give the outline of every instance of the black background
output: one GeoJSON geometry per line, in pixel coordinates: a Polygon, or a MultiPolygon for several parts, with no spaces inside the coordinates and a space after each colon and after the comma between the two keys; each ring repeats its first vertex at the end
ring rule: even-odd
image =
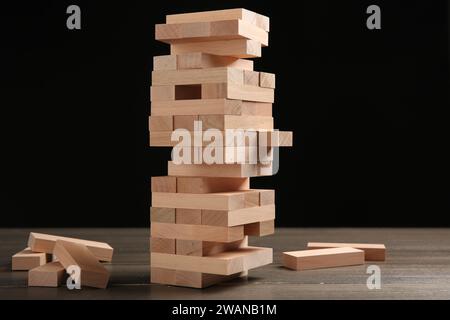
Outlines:
{"type": "Polygon", "coordinates": [[[278,226],[432,226],[439,227],[450,226],[449,133],[449,90],[448,14],[447,1],[350,1],[346,0],[274,1],[44,1],[1,3],[1,75],[2,79],[1,116],[2,120],[0,226],[35,227],[149,226],[150,176],[166,174],[166,162],[170,156],[170,149],[148,147],[149,89],[153,55],[169,54],[169,46],[154,41],[154,23],[163,23],[165,14],[239,7],[243,7],[271,17],[270,45],[255,63],[256,70],[277,73],[276,102],[273,106],[276,128],[294,131],[294,147],[281,149],[281,168],[275,177],[252,178],[252,188],[276,188],[278,226]],[[371,31],[366,28],[366,7],[371,4],[380,5],[382,12],[382,30],[371,31]],[[82,12],[82,30],[72,31],[66,28],[66,7],[71,4],[80,5],[82,12]]]}

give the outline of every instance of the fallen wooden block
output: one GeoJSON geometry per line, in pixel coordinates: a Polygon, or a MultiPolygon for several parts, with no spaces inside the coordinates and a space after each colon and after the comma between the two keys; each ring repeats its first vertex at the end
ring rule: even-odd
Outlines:
{"type": "MultiPolygon", "coordinates": [[[[171,176],[192,176],[215,177],[245,177],[268,176],[273,175],[272,168],[272,163],[268,164],[263,164],[259,163],[255,164],[210,164],[212,165],[204,164],[174,164],[171,160],[168,163],[168,174],[171,176]]],[[[204,208],[207,209],[218,209],[216,208],[204,208]]]]}
{"type": "Polygon", "coordinates": [[[235,40],[226,40],[210,41],[194,42],[173,44],[170,46],[172,55],[194,52],[203,52],[203,53],[240,58],[253,58],[261,56],[261,43],[254,40],[240,39],[235,40]]]}
{"type": "Polygon", "coordinates": [[[54,247],[57,240],[61,240],[75,243],[85,245],[94,255],[98,260],[108,262],[112,261],[113,249],[108,243],[80,239],[58,236],[39,233],[31,232],[28,241],[28,245],[32,251],[38,252],[49,253],[53,253],[54,247]]]}
{"type": "Polygon", "coordinates": [[[97,258],[86,245],[57,239],[55,243],[53,254],[57,257],[59,262],[63,265],[66,270],[71,266],[79,266],[81,272],[80,277],[80,282],[81,286],[86,286],[100,288],[106,288],[109,280],[109,273],[105,267],[99,262],[97,258]]]}
{"type": "Polygon", "coordinates": [[[28,273],[28,287],[59,287],[67,277],[67,274],[64,268],[59,261],[54,261],[37,267],[32,269],[28,273]]]}
{"type": "Polygon", "coordinates": [[[249,178],[239,178],[197,177],[177,177],[177,193],[188,193],[203,194],[208,193],[227,192],[249,190],[250,188],[250,182],[249,178]]]}
{"type": "Polygon", "coordinates": [[[309,242],[307,246],[308,249],[314,249],[335,248],[350,247],[358,249],[363,250],[365,254],[365,261],[385,261],[386,249],[385,245],[383,244],[346,243],[331,243],[313,242],[309,242]]]}
{"type": "Polygon", "coordinates": [[[200,52],[191,52],[177,55],[177,69],[202,69],[209,68],[226,67],[230,67],[245,70],[253,70],[253,61],[231,57],[214,55],[200,52]]]}
{"type": "Polygon", "coordinates": [[[197,272],[214,274],[219,275],[230,275],[245,271],[271,263],[272,263],[272,248],[248,247],[235,250],[223,252],[217,254],[204,257],[155,253],[151,253],[151,268],[161,268],[197,272]]]}
{"type": "Polygon", "coordinates": [[[39,266],[44,265],[50,260],[50,256],[45,253],[32,251],[30,248],[25,248],[25,249],[17,253],[12,256],[12,271],[23,271],[30,270],[39,266]]]}
{"type": "Polygon", "coordinates": [[[218,242],[231,242],[240,240],[244,238],[244,230],[243,226],[229,227],[224,227],[200,225],[190,225],[166,223],[157,223],[155,222],[151,224],[151,236],[158,238],[166,238],[184,240],[194,240],[218,242]]]}
{"type": "MultiPolygon", "coordinates": [[[[227,226],[227,227],[251,224],[258,223],[258,227],[260,222],[269,220],[273,221],[275,218],[275,206],[273,205],[259,206],[235,210],[231,211],[213,210],[202,210],[202,221],[201,219],[203,225],[220,226],[227,226]]],[[[244,226],[244,233],[246,233],[245,230],[249,228],[244,226]]],[[[257,228],[255,225],[251,228],[257,228]]]]}
{"type": "Polygon", "coordinates": [[[264,30],[242,20],[234,19],[235,20],[230,20],[203,22],[197,22],[170,24],[155,24],[155,39],[169,44],[186,43],[198,41],[211,41],[224,40],[245,39],[257,41],[264,46],[268,46],[268,33],[264,30]]]}
{"type": "Polygon", "coordinates": [[[241,8],[231,9],[209,11],[188,13],[166,15],[166,24],[180,23],[201,22],[217,21],[228,20],[232,20],[239,19],[256,26],[268,32],[269,30],[269,18],[260,14],[251,11],[246,9],[241,8]]]}
{"type": "Polygon", "coordinates": [[[224,83],[202,83],[201,91],[201,95],[203,99],[216,99],[223,98],[241,100],[251,101],[255,102],[274,103],[274,89],[261,87],[257,86],[235,83],[227,82],[229,83],[222,82],[224,83]]]}
{"type": "Polygon", "coordinates": [[[272,220],[262,221],[252,223],[244,225],[244,234],[248,236],[260,236],[258,237],[274,234],[275,231],[274,220],[273,218],[272,220]]]}
{"type": "Polygon", "coordinates": [[[364,251],[349,247],[343,247],[341,248],[319,249],[284,252],[282,258],[284,266],[294,270],[303,270],[324,268],[344,266],[359,265],[364,264],[364,251]]]}
{"type": "Polygon", "coordinates": [[[226,67],[222,67],[218,68],[198,69],[174,70],[152,71],[152,86],[179,85],[193,85],[213,83],[234,83],[242,85],[244,82],[243,70],[226,67]]]}

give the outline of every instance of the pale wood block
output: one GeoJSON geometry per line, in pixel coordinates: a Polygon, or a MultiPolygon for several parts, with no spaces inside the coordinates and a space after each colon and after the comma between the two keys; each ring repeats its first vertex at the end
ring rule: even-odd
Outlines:
{"type": "Polygon", "coordinates": [[[171,55],[178,54],[176,55],[192,52],[200,52],[223,56],[229,56],[239,58],[250,58],[261,57],[261,43],[254,40],[240,39],[235,40],[226,40],[210,41],[194,42],[171,44],[171,55]]]}
{"type": "Polygon", "coordinates": [[[171,101],[175,100],[175,86],[173,85],[165,85],[163,86],[151,86],[150,94],[151,98],[151,101],[155,102],[158,101],[171,101]]]}
{"type": "Polygon", "coordinates": [[[246,85],[259,86],[259,72],[255,71],[248,70],[244,70],[244,84],[246,85]]]}
{"type": "Polygon", "coordinates": [[[207,177],[177,177],[177,192],[182,193],[193,193],[200,194],[209,193],[224,192],[237,191],[248,190],[250,187],[250,178],[221,178],[213,177],[215,178],[207,177]]]}
{"type": "Polygon", "coordinates": [[[238,191],[234,192],[224,192],[201,194],[179,193],[168,193],[152,192],[152,205],[156,207],[174,208],[195,209],[229,210],[233,210],[243,208],[245,207],[245,191],[238,191]]]}
{"type": "MultiPolygon", "coordinates": [[[[212,165],[204,164],[174,164],[171,160],[168,163],[168,174],[172,176],[192,176],[215,177],[245,177],[268,176],[273,175],[272,168],[272,163],[266,165],[261,163],[253,164],[249,164],[245,163],[241,164],[210,164],[212,165]]],[[[208,210],[212,208],[204,208],[208,210]]]]}
{"type": "Polygon", "coordinates": [[[149,118],[149,130],[152,131],[170,131],[174,130],[173,121],[173,117],[171,116],[152,116],[150,117],[149,118]]]}
{"type": "Polygon", "coordinates": [[[253,61],[231,57],[214,55],[204,53],[200,52],[189,52],[177,56],[177,69],[202,69],[209,68],[226,67],[230,67],[245,70],[253,70],[253,61]]]}
{"type": "Polygon", "coordinates": [[[249,208],[259,206],[260,200],[260,194],[259,190],[255,189],[249,189],[245,194],[245,208],[249,208]]]}
{"type": "Polygon", "coordinates": [[[160,223],[151,223],[151,233],[152,237],[167,238],[179,240],[195,240],[219,242],[231,242],[243,239],[244,237],[244,229],[242,226],[230,227],[224,227],[200,225],[186,225],[182,224],[160,223]]]}
{"type": "Polygon", "coordinates": [[[183,43],[187,43],[199,41],[209,41],[226,40],[243,39],[254,40],[265,46],[268,46],[268,33],[260,28],[257,27],[242,20],[234,19],[236,20],[228,20],[208,22],[197,22],[173,24],[155,24],[155,39],[170,44],[183,43]]]}
{"type": "Polygon", "coordinates": [[[197,69],[175,70],[153,71],[152,74],[152,82],[153,86],[174,85],[194,85],[206,83],[234,83],[242,85],[243,83],[243,70],[225,67],[218,67],[220,68],[197,69]]]}
{"type": "Polygon", "coordinates": [[[208,256],[217,254],[223,252],[236,250],[240,248],[248,247],[248,238],[249,237],[245,236],[242,240],[238,240],[233,242],[225,243],[218,242],[202,241],[203,246],[202,249],[202,255],[204,256],[208,256]]]}
{"type": "MultiPolygon", "coordinates": [[[[230,227],[233,226],[244,225],[244,234],[245,232],[246,225],[255,223],[255,225],[251,227],[247,227],[247,229],[252,228],[254,230],[249,230],[255,232],[254,229],[256,229],[260,226],[259,222],[268,220],[273,221],[275,218],[275,205],[271,204],[272,205],[267,205],[247,208],[229,211],[221,210],[202,210],[202,225],[222,226],[226,226],[230,227]]],[[[255,234],[259,235],[260,233],[255,234]]]]}
{"type": "Polygon", "coordinates": [[[23,250],[17,253],[12,256],[12,271],[23,271],[30,270],[39,266],[46,264],[50,259],[49,255],[45,253],[33,251],[28,247],[23,250]]]}
{"type": "Polygon", "coordinates": [[[73,238],[58,236],[46,234],[31,232],[28,241],[28,245],[32,251],[38,252],[53,253],[55,244],[57,240],[62,240],[67,242],[71,242],[84,245],[89,249],[98,260],[108,262],[112,261],[113,249],[108,243],[73,238]]]}
{"type": "Polygon", "coordinates": [[[172,208],[163,208],[151,207],[150,210],[150,218],[151,222],[175,223],[176,221],[176,209],[172,208]]]}
{"type": "Polygon", "coordinates": [[[151,267],[208,273],[220,275],[229,275],[249,270],[267,264],[272,263],[272,248],[246,247],[235,250],[223,252],[217,254],[204,257],[195,256],[179,255],[156,253],[151,253],[151,267]]]}
{"type": "Polygon", "coordinates": [[[224,98],[257,102],[274,103],[274,89],[268,88],[264,88],[257,86],[236,84],[230,83],[202,83],[202,99],[215,99],[224,98]]]}
{"type": "Polygon", "coordinates": [[[150,279],[151,283],[163,284],[168,285],[176,285],[176,270],[167,269],[161,268],[151,267],[150,274],[150,279]]]}
{"type": "Polygon", "coordinates": [[[174,121],[174,129],[185,129],[189,131],[194,131],[194,121],[198,121],[200,116],[196,115],[178,115],[173,117],[174,121]]]}
{"type": "Polygon", "coordinates": [[[185,240],[177,239],[176,242],[176,254],[179,255],[203,256],[203,241],[197,240],[185,240]]]}
{"type": "Polygon", "coordinates": [[[350,247],[364,251],[366,261],[385,261],[386,252],[386,248],[384,244],[379,244],[357,243],[331,243],[313,242],[309,242],[307,246],[308,249],[314,249],[335,248],[350,247]]]}
{"type": "MultiPolygon", "coordinates": [[[[244,101],[242,102],[241,111],[241,115],[258,116],[272,117],[272,103],[254,102],[248,101],[244,101]]],[[[230,101],[234,101],[236,100],[232,100],[230,101]]]]}
{"type": "Polygon", "coordinates": [[[176,209],[176,223],[179,224],[184,224],[197,225],[202,224],[201,222],[202,212],[201,214],[201,209],[187,209],[180,208],[176,209]]]}
{"type": "Polygon", "coordinates": [[[259,86],[267,88],[271,88],[274,89],[275,87],[275,74],[271,73],[264,72],[260,72],[259,82],[259,86]]]}
{"type": "Polygon", "coordinates": [[[267,115],[267,107],[258,108],[250,106],[242,101],[238,100],[218,99],[189,99],[187,100],[165,101],[160,101],[152,103],[151,110],[151,114],[157,116],[162,116],[171,115],[175,116],[180,115],[212,115],[217,114],[222,115],[226,114],[235,115],[244,115],[248,114],[253,115],[259,115],[258,111],[263,115],[267,115]]]}
{"type": "Polygon", "coordinates": [[[258,134],[258,145],[262,147],[262,146],[275,147],[289,147],[293,146],[293,133],[289,131],[281,131],[275,130],[277,131],[259,131],[258,134]]]}
{"type": "Polygon", "coordinates": [[[275,204],[275,190],[272,190],[258,189],[260,196],[259,205],[262,206],[270,205],[275,204]]]}
{"type": "Polygon", "coordinates": [[[154,192],[177,192],[177,179],[176,177],[166,176],[153,176],[155,177],[151,177],[151,191],[154,192]]]}
{"type": "Polygon", "coordinates": [[[274,224],[274,220],[269,220],[267,221],[263,221],[247,224],[244,225],[244,234],[248,236],[264,236],[274,234],[275,230],[274,224]]]}
{"type": "Polygon", "coordinates": [[[268,130],[273,129],[273,117],[251,116],[222,115],[200,115],[198,120],[202,122],[202,126],[203,130],[214,129],[218,130],[223,131],[227,129],[251,129],[255,130],[262,129],[268,130]]]}
{"type": "Polygon", "coordinates": [[[175,55],[164,55],[160,56],[154,56],[153,59],[153,70],[176,70],[177,68],[177,56],[175,55]]]}
{"type": "Polygon", "coordinates": [[[168,253],[175,254],[176,252],[176,240],[167,238],[151,237],[150,240],[150,252],[168,253]]]}
{"type": "Polygon", "coordinates": [[[364,264],[364,251],[349,247],[343,247],[341,248],[321,249],[307,250],[284,252],[282,256],[283,265],[288,268],[295,270],[304,270],[324,268],[344,266],[359,265],[364,264]]]}
{"type": "Polygon", "coordinates": [[[225,83],[205,83],[201,85],[201,93],[202,99],[225,99],[228,97],[228,93],[227,84],[225,83]]]}
{"type": "Polygon", "coordinates": [[[65,269],[60,262],[54,261],[37,267],[33,269],[28,272],[28,287],[59,287],[64,281],[67,276],[65,269]]]}
{"type": "Polygon", "coordinates": [[[80,278],[81,286],[86,286],[100,288],[106,288],[109,280],[109,273],[105,267],[100,263],[95,255],[90,251],[88,247],[82,244],[60,240],[56,240],[53,253],[64,267],[66,269],[73,265],[79,266],[81,271],[80,278]]]}
{"type": "Polygon", "coordinates": [[[166,23],[169,24],[179,23],[202,22],[218,21],[227,20],[232,20],[239,19],[256,26],[268,32],[270,25],[269,18],[267,17],[249,10],[241,8],[231,9],[197,12],[177,14],[167,15],[166,18],[166,23]]]}

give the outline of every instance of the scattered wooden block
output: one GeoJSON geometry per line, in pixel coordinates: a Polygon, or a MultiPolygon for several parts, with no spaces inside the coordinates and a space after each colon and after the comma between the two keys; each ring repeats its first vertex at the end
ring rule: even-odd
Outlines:
{"type": "Polygon", "coordinates": [[[249,178],[221,178],[213,177],[215,178],[207,177],[177,177],[177,192],[182,193],[191,193],[200,194],[209,193],[224,192],[241,191],[250,189],[250,182],[249,178]]]}
{"type": "Polygon", "coordinates": [[[365,261],[385,261],[386,249],[385,244],[379,244],[357,243],[329,243],[313,242],[309,242],[307,246],[308,249],[317,249],[334,248],[351,247],[356,249],[363,250],[365,254],[365,261]]]}
{"type": "Polygon", "coordinates": [[[153,176],[155,177],[151,177],[151,191],[154,192],[177,192],[177,179],[176,177],[164,176],[153,176]]]}
{"type": "Polygon", "coordinates": [[[202,83],[202,98],[207,99],[216,99],[223,98],[250,101],[257,102],[274,103],[274,89],[255,86],[230,83],[202,83]]]}
{"type": "Polygon", "coordinates": [[[259,72],[255,71],[248,70],[244,70],[244,84],[247,85],[259,86],[259,72]]]}
{"type": "Polygon", "coordinates": [[[198,119],[200,121],[202,121],[202,126],[203,130],[216,129],[222,131],[229,129],[251,129],[256,130],[260,129],[267,130],[273,129],[273,117],[251,116],[222,115],[200,115],[198,119]]]}
{"type": "Polygon", "coordinates": [[[244,225],[244,234],[248,236],[260,236],[258,237],[274,234],[275,230],[274,224],[274,220],[270,220],[266,221],[263,221],[247,224],[244,225]]]}
{"type": "Polygon", "coordinates": [[[199,225],[203,223],[201,221],[202,215],[201,209],[186,209],[178,208],[180,209],[176,209],[176,223],[178,224],[182,224],[199,225]]]}
{"type": "Polygon", "coordinates": [[[30,270],[42,265],[46,264],[50,259],[49,255],[45,253],[32,251],[30,248],[25,248],[25,249],[17,253],[12,256],[12,271],[23,271],[30,270]]]}
{"type": "MultiPolygon", "coordinates": [[[[259,163],[257,164],[210,164],[212,165],[205,164],[193,165],[181,164],[177,165],[170,161],[168,162],[168,174],[171,176],[193,176],[216,177],[246,177],[265,176],[272,175],[272,164],[267,165],[259,163]]],[[[207,209],[215,209],[213,208],[204,208],[207,209]]]]}
{"type": "Polygon", "coordinates": [[[187,43],[198,41],[210,41],[225,40],[244,39],[253,40],[258,42],[265,46],[268,46],[268,33],[262,29],[257,27],[242,20],[234,19],[236,20],[229,20],[206,22],[197,22],[173,24],[155,24],[155,39],[170,44],[187,43]]]}
{"type": "Polygon", "coordinates": [[[253,70],[253,61],[231,57],[214,55],[204,53],[200,52],[189,52],[177,56],[177,69],[202,69],[209,68],[226,67],[230,67],[245,70],[253,70]]]}
{"type": "Polygon", "coordinates": [[[67,275],[64,267],[58,261],[54,261],[37,267],[32,269],[28,273],[28,287],[58,287],[62,284],[65,279],[67,275]]]}
{"type": "Polygon", "coordinates": [[[253,40],[240,39],[236,40],[230,40],[208,41],[199,42],[179,43],[171,45],[171,55],[195,52],[203,52],[203,53],[240,58],[253,58],[261,56],[261,43],[253,40]]]}
{"type": "Polygon", "coordinates": [[[113,249],[108,243],[80,239],[58,236],[39,233],[31,232],[28,241],[28,245],[32,251],[39,252],[49,253],[53,253],[55,244],[57,240],[61,240],[75,243],[85,245],[94,255],[98,260],[108,262],[112,261],[113,249]]]}
{"type": "Polygon", "coordinates": [[[174,130],[173,121],[173,117],[171,116],[152,116],[150,117],[149,118],[149,130],[152,131],[170,131],[174,130]]]}
{"type": "Polygon", "coordinates": [[[165,238],[151,237],[150,240],[150,248],[151,252],[168,253],[175,254],[176,252],[176,240],[174,239],[165,238]]]}
{"type": "Polygon", "coordinates": [[[194,121],[198,121],[200,116],[196,115],[178,115],[173,117],[174,119],[174,130],[179,129],[185,129],[189,131],[194,131],[194,121]]]}
{"type": "Polygon", "coordinates": [[[267,88],[271,88],[274,89],[275,87],[275,74],[271,73],[264,72],[260,72],[259,75],[260,75],[259,80],[259,86],[267,88]]]}
{"type": "Polygon", "coordinates": [[[151,237],[166,238],[181,240],[195,240],[219,242],[231,242],[243,239],[244,237],[244,229],[242,226],[230,227],[223,227],[200,225],[189,225],[165,223],[151,223],[151,237]]]}
{"type": "MultiPolygon", "coordinates": [[[[268,220],[273,221],[275,218],[275,207],[272,203],[272,205],[259,206],[255,207],[241,209],[229,211],[221,210],[202,210],[202,225],[221,226],[228,226],[228,227],[241,225],[246,225],[255,223],[259,226],[259,222],[268,220]]],[[[246,233],[245,230],[246,227],[244,226],[244,233],[246,233]]],[[[253,228],[257,228],[256,224],[253,228]]]]}
{"type": "Polygon", "coordinates": [[[164,55],[160,56],[154,56],[153,59],[153,70],[176,70],[177,68],[177,56],[175,55],[164,55]]]}
{"type": "Polygon", "coordinates": [[[359,265],[364,264],[364,251],[349,247],[343,247],[341,248],[319,249],[284,252],[282,257],[284,266],[294,270],[303,270],[324,268],[344,266],[359,265]]]}
{"type": "Polygon", "coordinates": [[[106,288],[109,280],[109,274],[106,268],[99,262],[97,258],[86,245],[62,240],[56,240],[53,253],[64,267],[66,269],[74,265],[79,266],[81,272],[80,277],[81,286],[86,286],[100,288],[106,288]]]}
{"type": "Polygon", "coordinates": [[[242,85],[244,80],[243,75],[243,70],[228,67],[224,68],[220,67],[220,68],[197,69],[175,70],[152,71],[152,82],[153,86],[174,85],[192,85],[212,83],[234,83],[242,85]]]}
{"type": "Polygon", "coordinates": [[[219,275],[229,275],[249,270],[272,262],[272,248],[247,247],[231,251],[222,252],[217,254],[204,257],[155,253],[151,253],[151,267],[190,271],[214,274],[219,275]]]}
{"type": "Polygon", "coordinates": [[[150,91],[151,102],[162,101],[174,101],[175,99],[175,86],[173,85],[165,85],[163,86],[151,86],[150,91]]]}
{"type": "Polygon", "coordinates": [[[269,30],[269,18],[260,14],[251,11],[246,9],[239,8],[237,9],[230,9],[209,11],[178,14],[166,15],[166,24],[180,23],[203,22],[240,19],[256,26],[268,32],[269,30]]]}

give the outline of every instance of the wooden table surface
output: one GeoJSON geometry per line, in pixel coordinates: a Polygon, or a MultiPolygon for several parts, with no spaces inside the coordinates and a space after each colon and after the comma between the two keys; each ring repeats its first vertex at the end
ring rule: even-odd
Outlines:
{"type": "Polygon", "coordinates": [[[0,229],[0,299],[450,299],[450,229],[358,229],[278,228],[275,235],[250,239],[250,244],[274,248],[274,264],[251,270],[248,278],[237,279],[205,289],[195,289],[149,284],[149,229],[117,229],[0,229]],[[115,248],[113,263],[106,266],[111,272],[110,284],[106,290],[87,288],[70,291],[64,287],[56,288],[27,288],[27,272],[11,272],[10,260],[12,255],[24,248],[30,231],[63,235],[108,242],[115,248]],[[327,242],[355,242],[384,243],[387,247],[387,261],[369,263],[364,266],[356,266],[304,271],[293,271],[283,268],[280,263],[281,252],[304,249],[308,241],[327,242]],[[369,290],[365,284],[369,275],[366,272],[368,264],[377,264],[381,269],[382,288],[378,290],[369,290]]]}

